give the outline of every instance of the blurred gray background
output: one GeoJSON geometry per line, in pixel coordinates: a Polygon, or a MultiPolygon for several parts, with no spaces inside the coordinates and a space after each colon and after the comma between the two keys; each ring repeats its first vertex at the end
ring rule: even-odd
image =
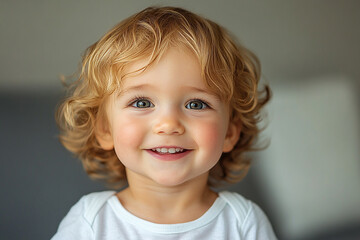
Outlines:
{"type": "Polygon", "coordinates": [[[355,0],[288,1],[284,0],[267,1],[263,0],[249,1],[233,0],[221,1],[209,0],[157,1],[153,0],[57,1],[20,1],[0,0],[0,11],[0,182],[2,191],[0,199],[0,239],[49,239],[55,232],[59,223],[72,205],[84,194],[105,189],[102,184],[89,180],[83,170],[80,161],[73,158],[58,142],[54,114],[56,106],[65,93],[58,76],[74,74],[85,49],[119,21],[151,5],[165,5],[180,6],[213,20],[227,28],[246,46],[255,52],[262,62],[264,80],[273,88],[274,98],[268,108],[269,127],[263,135],[264,139],[271,139],[270,149],[255,155],[254,167],[243,181],[229,188],[251,199],[262,207],[269,217],[280,239],[360,239],[360,170],[359,145],[360,41],[360,2],[355,0]]]}

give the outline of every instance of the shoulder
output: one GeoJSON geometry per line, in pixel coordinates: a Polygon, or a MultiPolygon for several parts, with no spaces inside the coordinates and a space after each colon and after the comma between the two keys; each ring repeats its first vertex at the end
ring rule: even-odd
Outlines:
{"type": "Polygon", "coordinates": [[[91,193],[82,197],[81,201],[83,202],[83,216],[86,221],[91,225],[92,225],[95,218],[100,209],[101,209],[108,199],[115,194],[115,191],[105,191],[101,192],[97,192],[91,193]]]}
{"type": "Polygon", "coordinates": [[[93,234],[92,231],[92,225],[96,216],[100,210],[104,205],[109,198],[116,193],[113,191],[105,191],[101,192],[96,192],[88,194],[82,197],[76,204],[72,206],[70,210],[61,222],[58,228],[57,232],[52,239],[71,239],[71,237],[75,237],[78,239],[92,239],[89,237],[93,234]]]}
{"type": "Polygon", "coordinates": [[[219,193],[220,198],[222,198],[230,207],[236,216],[236,217],[239,222],[243,222],[251,210],[252,208],[253,203],[245,198],[239,194],[234,192],[233,192],[224,191],[219,193]]]}
{"type": "Polygon", "coordinates": [[[276,239],[276,238],[271,225],[267,217],[258,205],[247,199],[237,193],[224,191],[219,193],[219,195],[228,205],[233,213],[236,217],[239,227],[245,239],[276,239]]]}

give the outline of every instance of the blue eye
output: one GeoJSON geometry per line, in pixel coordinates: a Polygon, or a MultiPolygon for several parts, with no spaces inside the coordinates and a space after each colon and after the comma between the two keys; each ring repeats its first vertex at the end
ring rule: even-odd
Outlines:
{"type": "Polygon", "coordinates": [[[191,100],[185,107],[189,109],[200,110],[210,107],[206,103],[200,100],[191,100]]]}
{"type": "Polygon", "coordinates": [[[139,99],[135,101],[131,104],[132,107],[139,108],[149,108],[154,106],[149,100],[145,99],[139,99]]]}

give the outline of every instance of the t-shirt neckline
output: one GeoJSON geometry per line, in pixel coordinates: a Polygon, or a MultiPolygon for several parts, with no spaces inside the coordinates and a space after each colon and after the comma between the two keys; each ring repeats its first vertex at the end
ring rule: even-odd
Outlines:
{"type": "Polygon", "coordinates": [[[220,213],[227,203],[222,198],[220,192],[219,195],[210,208],[201,216],[199,218],[189,222],[172,224],[160,224],[151,222],[140,218],[134,215],[125,209],[121,203],[118,199],[116,195],[113,195],[108,201],[113,210],[119,219],[127,222],[132,225],[136,226],[137,228],[141,228],[151,232],[172,234],[173,233],[178,233],[190,231],[201,227],[206,225],[215,219],[220,213]]]}

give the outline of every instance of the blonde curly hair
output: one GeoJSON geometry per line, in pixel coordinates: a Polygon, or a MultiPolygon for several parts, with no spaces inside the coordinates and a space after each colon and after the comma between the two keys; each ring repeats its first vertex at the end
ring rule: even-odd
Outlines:
{"type": "Polygon", "coordinates": [[[209,184],[214,185],[221,182],[238,182],[247,174],[251,161],[243,155],[246,151],[252,151],[260,130],[257,124],[261,121],[260,110],[270,98],[270,89],[266,84],[261,92],[258,88],[260,76],[260,65],[258,59],[251,51],[236,43],[227,31],[216,23],[183,9],[172,7],[150,7],[124,20],[114,27],[99,40],[87,49],[83,58],[78,80],[71,85],[68,96],[59,106],[56,116],[57,122],[60,129],[60,140],[64,146],[82,160],[84,168],[91,178],[104,180],[112,185],[121,186],[126,182],[125,168],[117,157],[114,150],[103,150],[96,139],[97,124],[99,120],[106,122],[104,102],[107,97],[121,87],[122,80],[124,76],[124,68],[135,61],[149,57],[148,67],[162,56],[169,47],[176,46],[186,47],[192,51],[199,61],[203,78],[210,90],[214,91],[225,102],[230,106],[230,120],[242,125],[240,137],[233,150],[228,153],[223,153],[219,161],[214,168],[210,170],[209,184]]]}

